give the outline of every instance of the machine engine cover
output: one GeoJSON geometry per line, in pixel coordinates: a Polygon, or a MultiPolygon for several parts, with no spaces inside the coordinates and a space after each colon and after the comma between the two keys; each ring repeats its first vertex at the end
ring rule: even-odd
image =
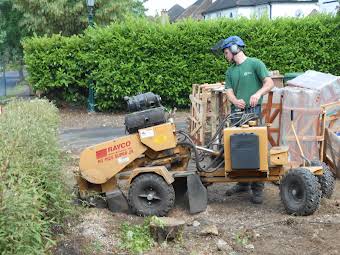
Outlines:
{"type": "Polygon", "coordinates": [[[166,113],[164,108],[162,107],[158,107],[156,108],[152,108],[147,110],[131,113],[126,115],[125,118],[125,125],[126,129],[130,134],[138,132],[139,129],[141,129],[157,125],[162,124],[166,122],[166,113]]]}
{"type": "Polygon", "coordinates": [[[243,170],[241,169],[248,170],[252,169],[256,170],[260,168],[259,145],[259,138],[256,134],[252,133],[242,133],[238,134],[234,134],[230,136],[230,143],[231,159],[232,169],[243,170]]]}

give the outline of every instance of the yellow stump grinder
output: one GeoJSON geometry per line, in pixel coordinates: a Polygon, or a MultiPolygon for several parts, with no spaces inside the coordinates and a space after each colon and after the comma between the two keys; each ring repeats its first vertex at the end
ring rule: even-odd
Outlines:
{"type": "Polygon", "coordinates": [[[143,216],[151,215],[164,216],[174,207],[175,199],[185,195],[191,213],[203,212],[207,206],[207,186],[214,183],[243,182],[274,182],[279,183],[281,200],[287,213],[297,215],[309,215],[314,213],[319,206],[321,197],[330,197],[333,191],[335,182],[333,174],[326,164],[305,159],[304,165],[293,167],[289,161],[288,147],[273,147],[268,150],[267,126],[257,126],[258,120],[257,114],[240,112],[228,115],[220,124],[215,135],[205,147],[197,146],[185,131],[177,130],[174,124],[167,114],[162,106],[160,97],[149,92],[132,97],[126,97],[129,112],[125,117],[125,125],[128,135],[86,148],[81,154],[77,180],[80,198],[86,199],[95,194],[99,194],[105,198],[105,202],[110,210],[114,212],[130,212],[143,216]]]}

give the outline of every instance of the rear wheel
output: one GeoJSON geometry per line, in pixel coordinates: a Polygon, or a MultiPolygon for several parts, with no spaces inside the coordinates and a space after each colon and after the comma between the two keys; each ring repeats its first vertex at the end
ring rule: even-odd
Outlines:
{"type": "Polygon", "coordinates": [[[288,214],[301,215],[310,215],[314,213],[318,208],[320,203],[321,196],[321,192],[320,185],[316,176],[307,169],[301,168],[291,170],[284,175],[280,184],[280,193],[281,199],[286,210],[288,214]]]}
{"type": "Polygon", "coordinates": [[[318,176],[318,180],[321,186],[322,196],[329,199],[332,195],[334,191],[335,187],[335,182],[336,182],[334,174],[331,171],[328,165],[323,162],[317,161],[312,161],[311,164],[313,166],[322,166],[323,170],[323,175],[318,176]]]}
{"type": "Polygon", "coordinates": [[[142,216],[156,215],[157,216],[164,216],[173,208],[175,200],[175,192],[173,186],[166,183],[162,177],[156,174],[143,174],[136,177],[133,181],[129,190],[128,197],[128,202],[131,209],[135,214],[142,216]]]}

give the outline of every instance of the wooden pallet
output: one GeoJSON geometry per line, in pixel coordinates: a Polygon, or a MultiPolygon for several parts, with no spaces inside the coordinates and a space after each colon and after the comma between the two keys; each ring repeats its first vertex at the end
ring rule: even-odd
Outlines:
{"type": "Polygon", "coordinates": [[[269,91],[268,96],[267,103],[262,104],[262,123],[265,123],[268,127],[268,140],[271,146],[279,146],[280,144],[280,128],[281,124],[282,104],[282,96],[280,96],[280,102],[278,103],[273,103],[273,99],[274,91],[269,91]]]}
{"type": "MultiPolygon", "coordinates": [[[[217,83],[215,84],[194,84],[192,88],[192,94],[190,95],[191,105],[191,114],[189,118],[189,130],[191,138],[199,145],[205,145],[208,140],[216,133],[219,124],[230,112],[230,104],[227,99],[226,93],[224,90],[224,83],[217,83]]],[[[280,127],[282,108],[282,96],[280,103],[273,103],[273,92],[269,92],[267,103],[262,105],[262,114],[263,122],[270,126],[268,129],[268,139],[272,147],[273,146],[278,146],[280,139],[280,127]]]]}
{"type": "MultiPolygon", "coordinates": [[[[334,102],[327,104],[321,106],[322,112],[321,120],[319,126],[318,124],[318,129],[320,126],[320,130],[317,131],[322,133],[321,134],[322,138],[320,145],[320,157],[321,161],[323,161],[325,154],[324,156],[324,151],[325,131],[327,127],[331,132],[333,129],[335,124],[340,118],[340,112],[339,108],[332,114],[330,114],[330,110],[335,108],[336,107],[340,107],[340,101],[336,101],[338,102],[334,102]]],[[[340,131],[338,130],[333,130],[336,131],[340,131]]]]}
{"type": "Polygon", "coordinates": [[[337,178],[340,178],[340,137],[336,136],[335,132],[339,132],[340,130],[339,121],[340,123],[340,101],[335,102],[320,106],[322,107],[322,113],[321,122],[319,126],[321,130],[322,139],[320,143],[320,160],[324,162],[330,166],[337,178]],[[332,115],[330,112],[333,108],[332,115]],[[334,109],[335,107],[339,107],[335,110],[334,109]]]}
{"type": "Polygon", "coordinates": [[[191,105],[189,121],[189,132],[192,139],[199,145],[205,145],[207,140],[212,137],[215,133],[220,120],[226,116],[230,109],[224,89],[224,83],[217,83],[213,84],[192,84],[192,94],[190,95],[191,105]]]}
{"type": "Polygon", "coordinates": [[[331,169],[338,179],[339,177],[340,179],[340,137],[336,136],[337,135],[328,128],[325,129],[324,151],[323,161],[331,167],[331,169]]]}

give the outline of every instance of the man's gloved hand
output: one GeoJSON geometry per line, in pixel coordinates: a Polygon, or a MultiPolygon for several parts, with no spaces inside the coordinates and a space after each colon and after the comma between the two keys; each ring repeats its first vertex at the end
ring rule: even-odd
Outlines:
{"type": "Polygon", "coordinates": [[[246,105],[245,101],[242,99],[237,99],[234,103],[235,106],[240,109],[244,109],[246,105]]]}
{"type": "Polygon", "coordinates": [[[257,93],[253,94],[250,98],[250,105],[251,107],[255,107],[258,103],[258,102],[261,97],[261,95],[257,93]]]}

